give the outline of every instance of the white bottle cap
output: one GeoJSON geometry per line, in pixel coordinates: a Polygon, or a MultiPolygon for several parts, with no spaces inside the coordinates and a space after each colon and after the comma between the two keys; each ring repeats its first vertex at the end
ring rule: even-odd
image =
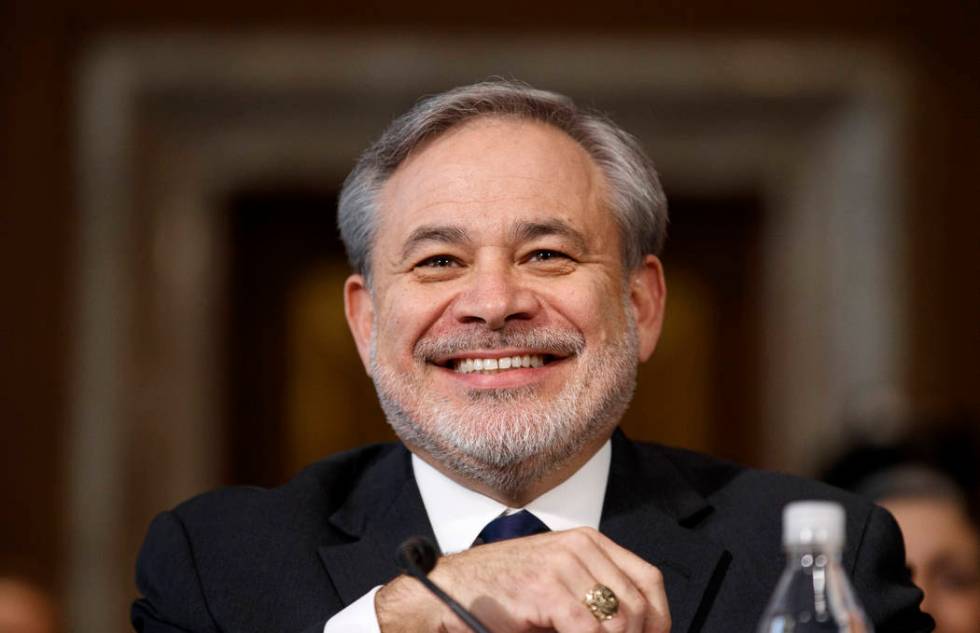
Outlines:
{"type": "Polygon", "coordinates": [[[845,513],[843,507],[838,503],[826,501],[799,501],[788,504],[783,510],[783,546],[820,545],[838,548],[843,546],[845,538],[845,513]]]}

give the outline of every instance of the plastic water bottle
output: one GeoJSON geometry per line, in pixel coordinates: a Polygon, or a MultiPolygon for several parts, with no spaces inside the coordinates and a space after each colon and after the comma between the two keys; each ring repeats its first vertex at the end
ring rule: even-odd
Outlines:
{"type": "Polygon", "coordinates": [[[828,632],[851,633],[874,633],[855,595],[850,582],[841,565],[841,557],[845,536],[845,511],[838,503],[819,501],[802,501],[788,504],[783,511],[783,542],[787,558],[787,565],[758,627],[758,633],[805,633],[828,632]]]}

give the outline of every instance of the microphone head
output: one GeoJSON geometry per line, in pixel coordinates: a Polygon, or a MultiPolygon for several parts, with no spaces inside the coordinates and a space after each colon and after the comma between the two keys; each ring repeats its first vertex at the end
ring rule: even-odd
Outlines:
{"type": "Polygon", "coordinates": [[[406,540],[398,547],[396,556],[400,566],[407,571],[411,571],[415,568],[422,572],[426,576],[435,566],[440,553],[432,541],[422,536],[414,536],[406,540]]]}

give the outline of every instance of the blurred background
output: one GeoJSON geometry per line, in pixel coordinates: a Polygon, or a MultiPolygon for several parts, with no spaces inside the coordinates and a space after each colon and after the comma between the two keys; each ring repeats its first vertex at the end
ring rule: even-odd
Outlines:
{"type": "Polygon", "coordinates": [[[342,320],[341,284],[348,271],[334,225],[335,197],[359,150],[420,96],[492,76],[516,77],[603,110],[638,137],[658,165],[671,203],[672,224],[664,258],[670,291],[664,337],[654,359],[642,368],[637,400],[623,425],[632,437],[685,446],[749,464],[811,475],[855,442],[884,442],[973,418],[980,409],[978,147],[980,116],[976,4],[964,1],[779,3],[757,1],[464,3],[280,2],[31,2],[0,3],[0,444],[0,575],[25,578],[48,593],[73,631],[125,631],[136,554],[149,518],[192,494],[225,484],[276,485],[324,454],[391,437],[342,320]]]}

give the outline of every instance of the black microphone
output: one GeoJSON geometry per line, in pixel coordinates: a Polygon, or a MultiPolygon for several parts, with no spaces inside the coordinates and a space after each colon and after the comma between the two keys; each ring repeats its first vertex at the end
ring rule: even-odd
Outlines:
{"type": "Polygon", "coordinates": [[[488,629],[473,615],[428,578],[427,574],[434,568],[440,554],[431,540],[420,536],[414,536],[404,541],[397,549],[396,556],[398,563],[405,572],[418,580],[440,600],[445,604],[475,633],[491,633],[488,629]]]}

